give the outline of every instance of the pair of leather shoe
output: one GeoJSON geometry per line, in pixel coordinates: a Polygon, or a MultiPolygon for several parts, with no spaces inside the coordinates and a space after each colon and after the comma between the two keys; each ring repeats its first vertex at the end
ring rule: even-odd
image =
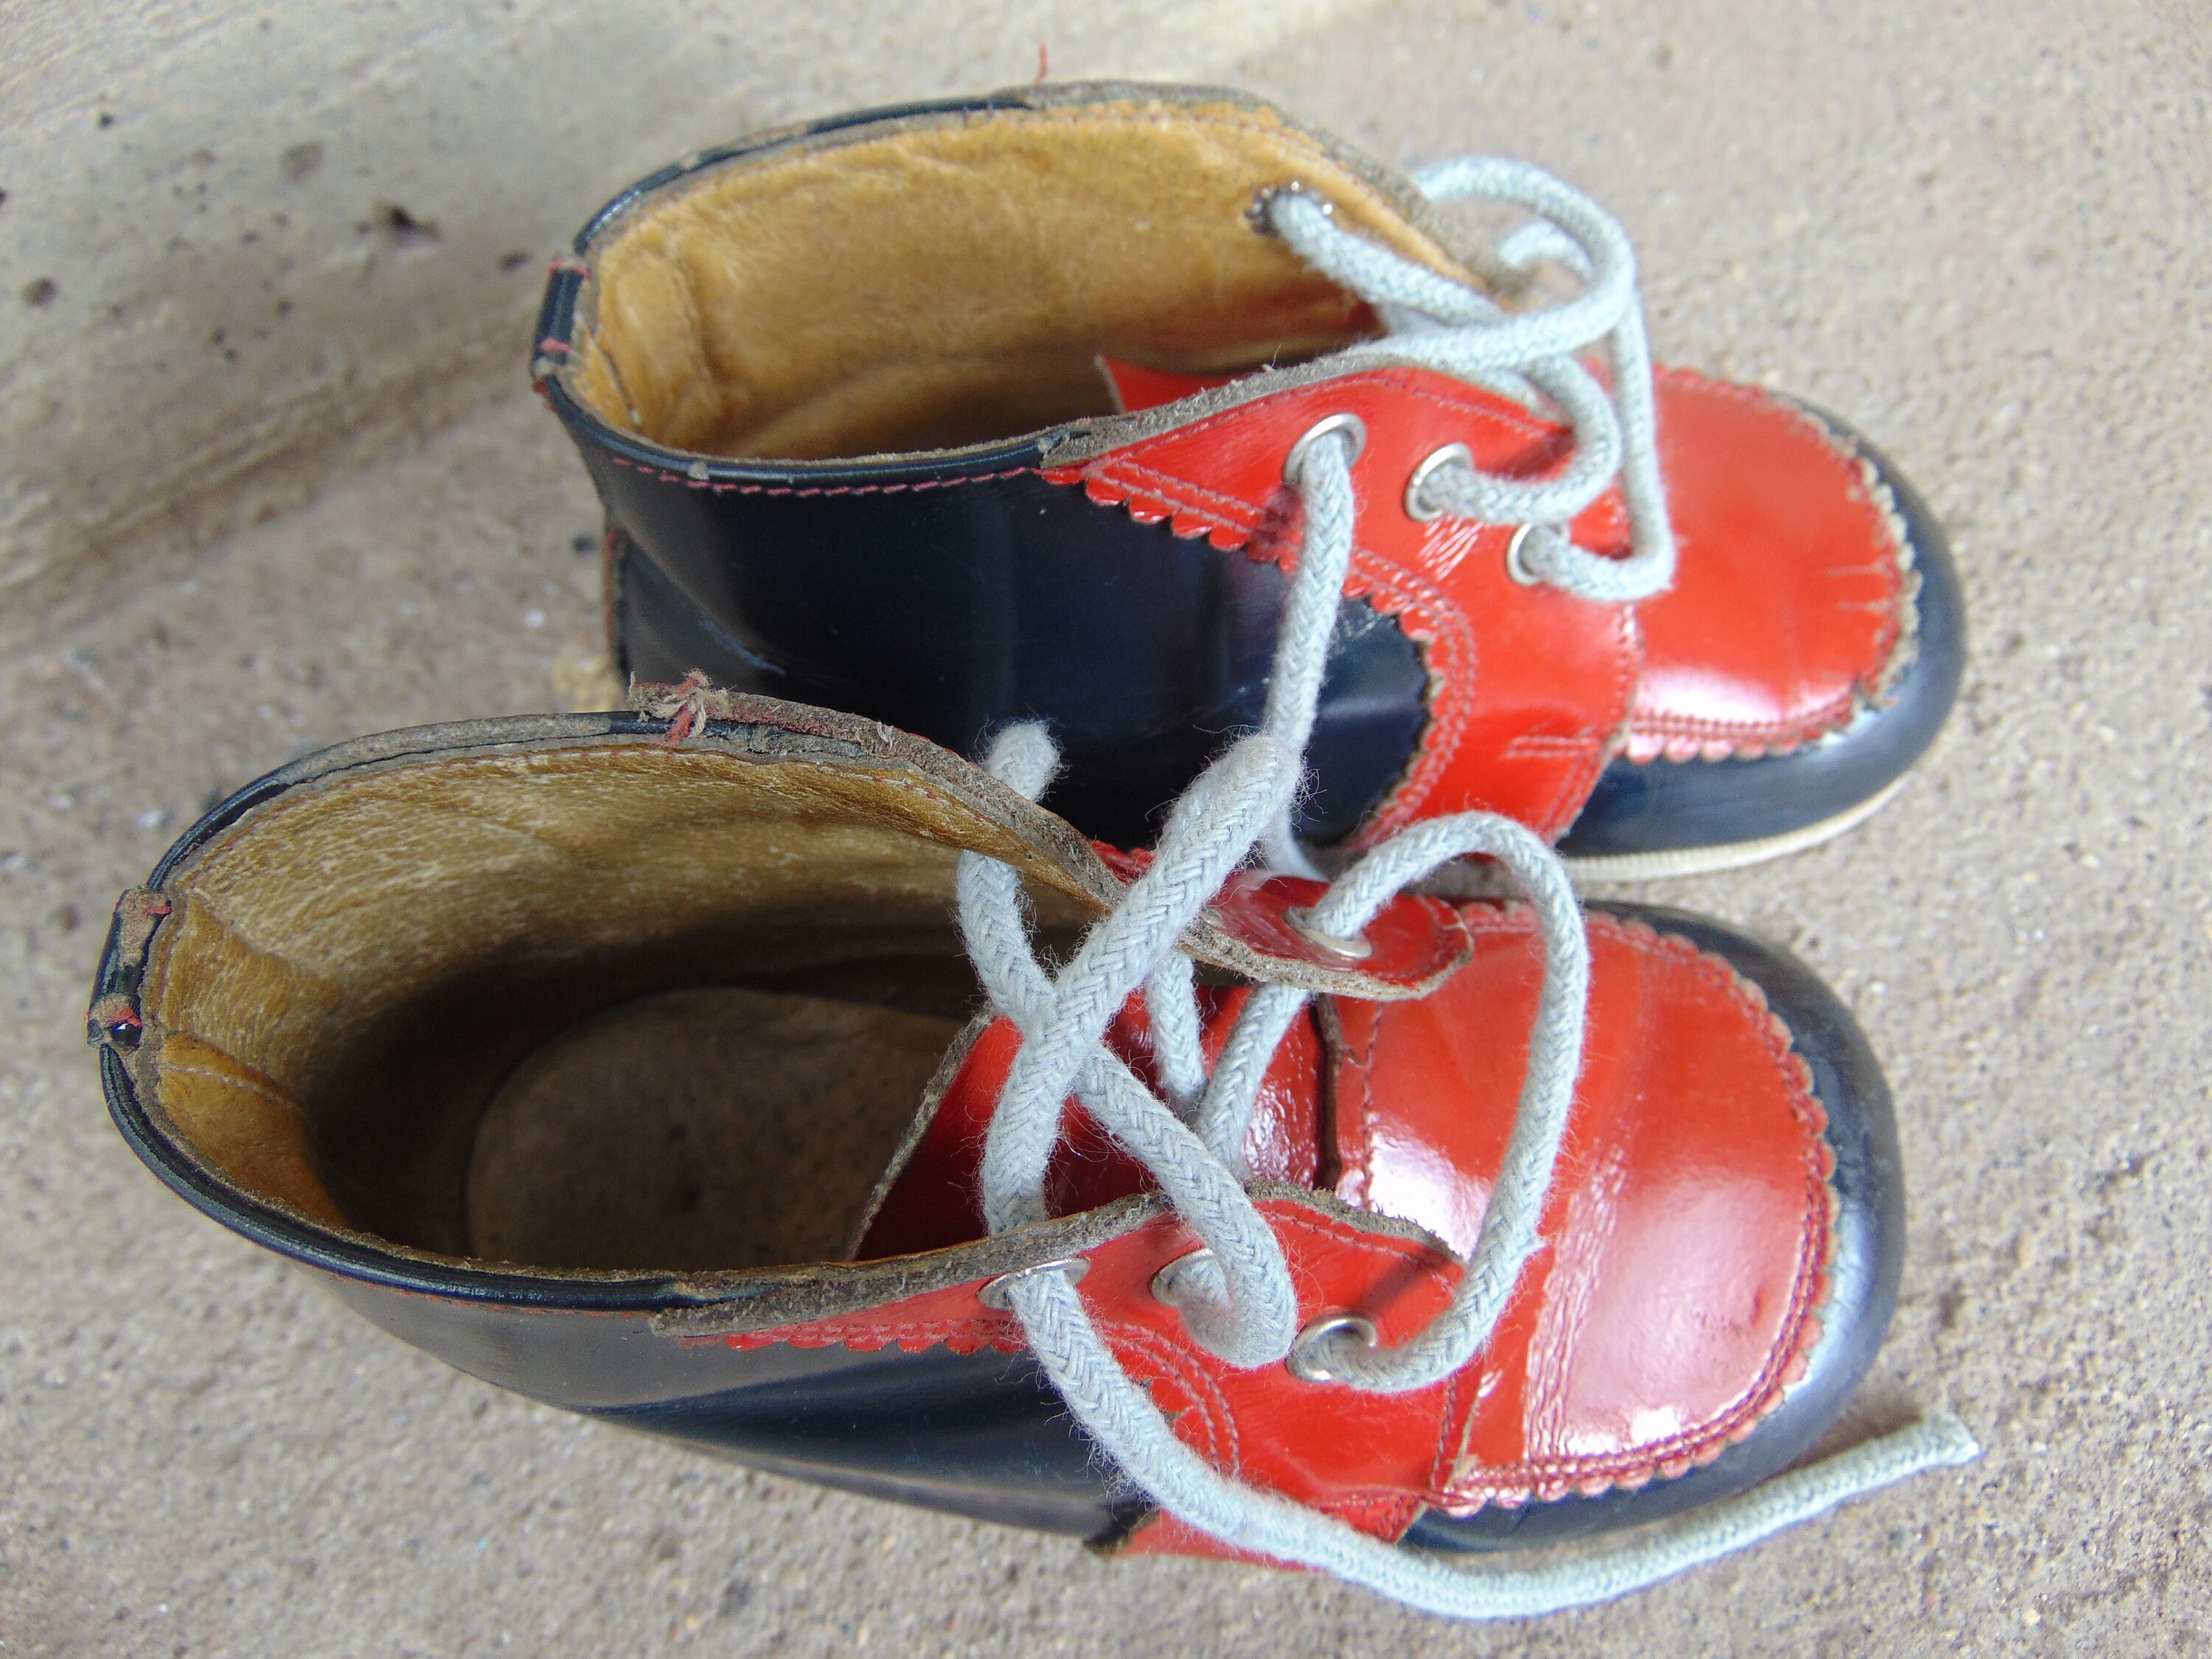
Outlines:
{"type": "Polygon", "coordinates": [[[1902,1266],[1902,1186],[1888,1091],[1851,1016],[1801,964],[1719,923],[1642,905],[1565,906],[1560,865],[1618,877],[1747,863],[1837,834],[1886,799],[1948,711],[1964,652],[1957,589],[1939,534],[1907,483],[1841,424],[1774,395],[1650,366],[1618,229],[1556,180],[1502,162],[1423,176],[1535,210],[1538,228],[1474,256],[1419,186],[1233,94],[1109,85],[853,116],[687,161],[617,198],[554,269],[533,364],[605,501],[613,644],[641,690],[631,711],[431,726],[346,744],[277,771],[210,812],[118,906],[91,1020],[117,1125],[164,1181],[220,1221],[309,1267],[383,1328],[498,1384],[828,1484],[1144,1551],[1224,1553],[1328,1567],[1440,1613],[1524,1612],[1613,1595],[1969,1443],[1948,1425],[1793,1474],[1880,1345],[1902,1266]],[[1622,1547],[1620,1570],[1453,1567],[1455,1557],[1617,1532],[1690,1512],[1622,1547]]]}

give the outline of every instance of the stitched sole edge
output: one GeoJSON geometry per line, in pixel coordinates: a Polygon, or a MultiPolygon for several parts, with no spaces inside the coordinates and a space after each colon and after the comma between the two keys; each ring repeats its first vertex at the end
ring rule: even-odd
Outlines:
{"type": "Polygon", "coordinates": [[[1576,884],[1672,878],[1715,873],[1755,865],[1819,846],[1852,830],[1881,809],[1902,789],[1908,778],[1900,775],[1874,795],[1837,815],[1787,832],[1753,840],[1650,852],[1565,858],[1564,861],[1576,884]]]}

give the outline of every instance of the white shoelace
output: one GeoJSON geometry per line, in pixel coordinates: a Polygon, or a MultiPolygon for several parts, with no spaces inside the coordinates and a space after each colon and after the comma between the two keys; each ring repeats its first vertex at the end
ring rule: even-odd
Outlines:
{"type": "MultiPolygon", "coordinates": [[[[1244,1188],[1242,1147],[1264,1072],[1308,994],[1278,983],[1261,986],[1248,1000],[1210,1073],[1203,1055],[1191,963],[1177,943],[1224,881],[1263,842],[1275,866],[1305,867],[1288,828],[1352,543],[1355,510],[1346,434],[1317,430],[1288,470],[1306,514],[1262,727],[1228,748],[1177,801],[1150,865],[1056,975],[1037,961],[1014,871],[973,852],[959,859],[957,894],[963,935],[988,994],[1024,1037],[989,1127],[981,1178],[983,1212],[993,1232],[1045,1217],[1044,1180],[1071,1094],[1153,1176],[1162,1194],[1203,1243],[1158,1281],[1197,1343],[1240,1369],[1290,1361],[1297,1375],[1382,1393],[1419,1389],[1455,1372],[1483,1350],[1530,1254],[1579,1069],[1589,971],[1587,936],[1563,865],[1538,837],[1510,819],[1481,812],[1425,821],[1375,847],[1328,887],[1304,924],[1322,938],[1354,938],[1397,892],[1453,858],[1480,852],[1503,863],[1536,911],[1545,969],[1527,1073],[1498,1179],[1462,1283],[1447,1310],[1410,1342],[1385,1347],[1328,1320],[1300,1336],[1295,1289],[1274,1233],[1244,1188]],[[1103,1045],[1109,1022],[1137,989],[1145,990],[1167,1101],[1103,1045]]],[[[1562,1563],[1506,1567],[1382,1543],[1328,1516],[1225,1477],[1188,1449],[1097,1332],[1075,1285],[1080,1263],[1054,1261],[994,1282],[1064,1401],[1126,1478],[1165,1511],[1229,1544],[1342,1577],[1423,1610],[1467,1620],[1522,1616],[1603,1601],[1747,1544],[1854,1495],[1979,1450],[1948,1413],[1722,1503],[1663,1531],[1562,1563]]],[[[985,763],[997,776],[1033,799],[1050,782],[1059,756],[1042,726],[1025,724],[1000,732],[985,763]]],[[[1554,365],[1530,360],[1528,373],[1568,385],[1554,365]]]]}
{"type": "Polygon", "coordinates": [[[1443,453],[1420,475],[1416,504],[1427,513],[1530,528],[1515,556],[1535,578],[1583,598],[1613,604],[1650,598],[1670,585],[1677,556],[1658,464],[1652,378],[1632,245],[1620,224],[1594,201],[1538,167],[1510,159],[1468,156],[1416,172],[1414,183],[1435,202],[1476,196],[1524,208],[1539,216],[1498,246],[1498,258],[1517,270],[1557,262],[1583,279],[1583,292],[1556,307],[1510,313],[1481,293],[1338,226],[1328,204],[1300,188],[1277,191],[1264,202],[1267,225],[1309,264],[1375,306],[1391,331],[1389,337],[1339,354],[1333,363],[1376,356],[1422,363],[1571,425],[1575,452],[1557,477],[1534,482],[1482,472],[1465,453],[1443,453]],[[1602,494],[1618,474],[1630,526],[1630,555],[1620,559],[1592,553],[1573,544],[1567,526],[1602,494]],[[1610,362],[1611,392],[1576,357],[1601,344],[1610,362]]]}

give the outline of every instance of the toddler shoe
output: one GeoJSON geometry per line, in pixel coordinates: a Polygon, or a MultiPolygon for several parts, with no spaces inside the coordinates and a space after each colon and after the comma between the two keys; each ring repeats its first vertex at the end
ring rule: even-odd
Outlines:
{"type": "Polygon", "coordinates": [[[1297,833],[1310,843],[1357,848],[1420,819],[1481,808],[1532,825],[1589,874],[1627,878],[1741,865],[1824,840],[1877,808],[1935,736],[1956,693],[1965,651],[1959,589],[1938,528],[1898,471],[1843,423],[1775,393],[1650,365],[1627,240],[1596,204],[1529,166],[1492,160],[1448,163],[1407,179],[1253,98],[1217,90],[1091,84],[847,116],[688,159],[627,191],[590,222],[549,284],[533,374],[588,465],[607,509],[611,615],[621,665],[651,681],[687,674],[878,717],[965,753],[1008,720],[1048,720],[1069,765],[1055,805],[1089,835],[1140,846],[1227,733],[1259,720],[1288,572],[1316,535],[1352,545],[1345,607],[1332,635],[1297,833]],[[1466,253],[1434,203],[1464,196],[1531,215],[1493,253],[1466,253]]]}
{"type": "Polygon", "coordinates": [[[1480,814],[1423,823],[1324,885],[1245,865],[1296,787],[1296,700],[1208,767],[1148,855],[1102,850],[1033,801],[1055,758],[1034,726],[1000,734],[988,771],[869,720],[690,685],[643,714],[493,720],[385,734],[307,757],[216,806],[118,907],[90,1018],[114,1121],[153,1171],[203,1212],[307,1267],[382,1328],[500,1386],[822,1483],[1079,1537],[1119,1551],[1197,1550],[1325,1568],[1448,1615],[1518,1615],[1614,1595],[1972,1445],[1944,1418],[1788,1474],[1866,1368],[1891,1314],[1904,1233],[1888,1093],[1850,1015],[1802,967],[1730,929],[1661,910],[1577,910],[1555,857],[1528,830],[1480,814]],[[1453,902],[1401,891],[1442,860],[1474,851],[1500,860],[1527,898],[1453,902]],[[1672,1516],[1670,1526],[1561,1561],[1469,1562],[1467,1553],[1586,1537],[1672,1516]]]}

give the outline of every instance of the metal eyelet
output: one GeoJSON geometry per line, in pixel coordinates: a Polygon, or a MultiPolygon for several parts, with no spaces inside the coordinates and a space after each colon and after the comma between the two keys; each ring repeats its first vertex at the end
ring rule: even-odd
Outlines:
{"type": "Polygon", "coordinates": [[[1347,1313],[1324,1315],[1306,1325],[1297,1335],[1284,1364],[1292,1375],[1305,1382],[1321,1382],[1343,1380],[1341,1375],[1329,1369],[1325,1357],[1329,1341],[1340,1334],[1348,1334],[1370,1349],[1378,1345],[1379,1334],[1374,1322],[1362,1316],[1347,1313]]]}
{"type": "Polygon", "coordinates": [[[1534,586],[1542,584],[1543,577],[1528,565],[1525,559],[1525,546],[1536,526],[1526,523],[1516,529],[1506,550],[1505,566],[1509,577],[1517,584],[1525,586],[1534,586]]]}
{"type": "Polygon", "coordinates": [[[1291,447],[1285,459],[1283,473],[1285,483],[1295,488],[1303,462],[1316,441],[1332,434],[1345,433],[1350,439],[1350,452],[1346,458],[1347,465],[1358,459],[1366,447],[1367,434],[1364,422],[1354,414],[1341,412],[1327,416],[1307,429],[1291,447]]]}
{"type": "Polygon", "coordinates": [[[1374,948],[1372,942],[1361,935],[1340,935],[1324,931],[1312,924],[1310,907],[1291,907],[1284,912],[1284,920],[1299,936],[1317,947],[1332,954],[1352,961],[1364,960],[1372,955],[1374,948]]]}
{"type": "Polygon", "coordinates": [[[1214,1259],[1214,1253],[1210,1248],[1202,1246],[1177,1257],[1166,1264],[1157,1272],[1150,1282],[1150,1293],[1163,1304],[1180,1309],[1182,1305],[1176,1293],[1177,1284],[1185,1272],[1200,1261],[1214,1259]]]}
{"type": "Polygon", "coordinates": [[[1244,216],[1252,227],[1264,234],[1277,234],[1269,211],[1272,202],[1279,196],[1294,194],[1304,197],[1316,204],[1325,216],[1334,220],[1335,214],[1334,205],[1328,197],[1312,190],[1301,180],[1294,179],[1284,183],[1265,185],[1259,189],[1246,209],[1244,216]]]}
{"type": "Polygon", "coordinates": [[[1422,499],[1423,486],[1440,467],[1458,463],[1472,469],[1474,458],[1470,447],[1463,443],[1452,443],[1434,450],[1418,465],[1408,479],[1404,495],[1404,509],[1408,517],[1417,522],[1429,523],[1443,516],[1443,509],[1430,507],[1422,499]]]}
{"type": "Polygon", "coordinates": [[[1014,1282],[1049,1273],[1063,1273],[1070,1284],[1079,1283],[1086,1274],[1090,1265],[1086,1258],[1078,1255],[1040,1262],[993,1278],[976,1291],[977,1300],[988,1308],[1002,1313],[1013,1310],[1006,1291],[1014,1282]]]}

